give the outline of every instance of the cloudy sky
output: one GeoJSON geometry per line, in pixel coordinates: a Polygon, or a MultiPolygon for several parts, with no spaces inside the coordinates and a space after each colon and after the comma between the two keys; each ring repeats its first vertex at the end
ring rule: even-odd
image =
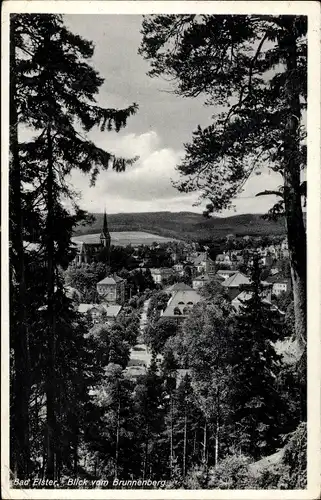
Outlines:
{"type": "MultiPolygon", "coordinates": [[[[105,80],[100,90],[98,101],[101,106],[123,108],[135,102],[139,105],[139,110],[135,116],[129,119],[127,127],[119,133],[92,131],[89,136],[97,145],[123,157],[140,156],[139,160],[124,173],[104,172],[99,175],[95,187],[89,188],[89,178],[76,171],[71,178],[71,182],[81,196],[80,206],[91,212],[102,212],[106,206],[107,213],[157,211],[187,211],[202,212],[202,206],[192,206],[199,199],[197,194],[182,194],[172,187],[171,180],[177,178],[175,166],[183,154],[183,144],[191,139],[192,131],[200,124],[204,126],[209,124],[216,109],[203,106],[203,98],[185,99],[172,94],[168,83],[161,79],[152,79],[146,75],[150,65],[137,53],[141,38],[140,31],[142,17],[135,15],[65,15],[65,22],[70,30],[95,43],[95,50],[91,63],[105,80]]],[[[281,179],[278,174],[267,171],[258,176],[254,175],[247,183],[239,198],[235,200],[235,210],[225,211],[221,215],[232,215],[236,213],[263,213],[273,204],[273,197],[255,198],[255,193],[263,189],[271,189],[281,184],[281,179]]]]}

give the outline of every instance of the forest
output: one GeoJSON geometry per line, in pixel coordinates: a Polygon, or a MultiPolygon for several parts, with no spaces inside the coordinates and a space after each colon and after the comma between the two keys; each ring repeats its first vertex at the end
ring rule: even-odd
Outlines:
{"type": "Polygon", "coordinates": [[[202,290],[202,299],[182,324],[160,317],[168,298],[165,291],[155,290],[150,277],[124,270],[133,287],[136,299],[128,301],[114,323],[96,323],[88,316],[81,315],[67,289],[67,278],[76,280],[89,301],[95,300],[93,283],[104,274],[105,268],[93,268],[91,276],[73,271],[70,266],[76,254],[70,240],[78,224],[88,221],[88,215],[79,206],[67,179],[72,169],[80,169],[94,185],[99,171],[109,169],[124,173],[136,158],[121,158],[95,145],[86,136],[95,127],[103,132],[120,131],[139,110],[137,103],[123,109],[103,108],[95,102],[104,80],[91,65],[94,44],[67,30],[62,16],[49,14],[10,15],[10,169],[9,173],[10,253],[10,476],[15,488],[36,479],[38,487],[79,488],[84,479],[101,481],[101,487],[123,488],[121,480],[161,481],[164,489],[298,489],[307,487],[306,460],[306,238],[301,203],[307,188],[299,179],[306,158],[301,129],[291,117],[296,114],[299,123],[306,96],[306,18],[291,16],[227,16],[222,24],[220,16],[147,16],[142,23],[141,55],[151,61],[151,76],[171,75],[177,84],[176,91],[190,98],[202,91],[210,104],[240,94],[238,105],[206,130],[198,128],[179,168],[183,180],[178,190],[195,190],[195,178],[203,176],[204,196],[210,200],[206,217],[226,207],[248,174],[246,158],[259,153],[274,157],[274,168],[283,174],[284,185],[270,215],[285,217],[289,250],[293,292],[287,304],[286,322],[263,304],[261,296],[261,268],[254,257],[251,273],[251,293],[237,314],[221,286],[215,281],[202,290]],[[153,356],[145,374],[135,378],[127,374],[131,351],[142,334],[140,320],[145,301],[149,301],[144,339],[153,356]],[[243,47],[267,39],[274,43],[273,48],[251,54],[243,47]],[[262,75],[274,66],[282,67],[267,84],[262,75]],[[24,127],[33,133],[30,139],[22,141],[19,133],[24,127]],[[222,158],[226,158],[225,169],[216,168],[222,158]],[[176,44],[172,53],[171,37],[175,37],[176,44]],[[72,208],[66,209],[66,198],[72,208]]]}

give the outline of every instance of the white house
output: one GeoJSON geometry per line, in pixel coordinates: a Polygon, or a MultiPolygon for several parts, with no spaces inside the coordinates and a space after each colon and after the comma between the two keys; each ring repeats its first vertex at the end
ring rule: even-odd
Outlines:
{"type": "Polygon", "coordinates": [[[81,303],[78,307],[78,312],[85,314],[90,314],[91,317],[94,323],[98,323],[103,322],[110,323],[114,321],[117,317],[122,309],[121,305],[94,304],[89,304],[81,303]]]}
{"type": "Polygon", "coordinates": [[[163,279],[173,274],[173,270],[170,268],[152,268],[150,269],[152,277],[156,285],[157,284],[161,284],[163,281],[163,279]]]}
{"type": "Polygon", "coordinates": [[[272,294],[278,297],[281,293],[290,291],[291,289],[291,280],[290,278],[286,278],[278,277],[278,275],[274,275],[267,278],[267,280],[272,286],[272,294]]]}

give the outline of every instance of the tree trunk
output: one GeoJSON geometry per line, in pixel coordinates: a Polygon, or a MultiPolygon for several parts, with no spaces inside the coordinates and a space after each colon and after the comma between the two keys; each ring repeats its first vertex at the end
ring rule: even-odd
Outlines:
{"type": "Polygon", "coordinates": [[[143,471],[143,481],[146,477],[147,469],[148,453],[149,435],[149,424],[147,423],[146,433],[145,448],[144,456],[143,471]]]}
{"type": "Polygon", "coordinates": [[[206,465],[206,461],[207,453],[206,455],[207,447],[207,423],[205,420],[203,435],[203,461],[204,465],[206,465]]]}
{"type": "Polygon", "coordinates": [[[115,477],[117,480],[118,475],[118,471],[119,451],[119,442],[120,422],[120,395],[118,392],[118,399],[119,397],[117,412],[117,418],[116,437],[116,441],[115,460],[115,477]]]}
{"type": "Polygon", "coordinates": [[[220,423],[220,406],[219,389],[217,392],[217,401],[216,420],[215,439],[215,467],[218,463],[219,453],[219,443],[220,423]]]}
{"type": "Polygon", "coordinates": [[[183,477],[187,476],[186,475],[186,459],[187,441],[187,411],[185,407],[184,425],[184,432],[183,451],[183,477]]]}
{"type": "Polygon", "coordinates": [[[55,374],[56,350],[56,321],[54,289],[54,275],[55,271],[54,260],[54,240],[53,231],[54,209],[54,198],[53,187],[54,183],[53,158],[51,127],[52,126],[48,125],[47,132],[48,163],[47,186],[47,225],[46,229],[47,233],[46,237],[47,255],[47,267],[48,271],[47,278],[47,310],[48,314],[47,355],[47,376],[46,387],[47,409],[47,475],[48,479],[54,479],[55,473],[55,444],[56,422],[56,411],[55,407],[56,397],[56,378],[55,374]]]}
{"type": "Polygon", "coordinates": [[[306,303],[306,233],[304,225],[300,189],[300,157],[299,128],[301,116],[297,69],[297,44],[292,20],[291,19],[287,34],[284,39],[287,77],[285,96],[285,105],[288,112],[287,121],[284,136],[284,199],[289,253],[293,288],[296,336],[303,348],[306,343],[307,318],[306,303]]]}
{"type": "MultiPolygon", "coordinates": [[[[10,152],[12,157],[10,167],[10,220],[11,262],[14,270],[16,285],[16,311],[15,320],[11,325],[10,337],[14,355],[14,373],[12,387],[12,412],[11,431],[13,439],[13,467],[19,479],[28,478],[30,465],[29,415],[30,379],[30,364],[28,331],[26,313],[25,259],[23,241],[23,218],[21,184],[21,167],[19,155],[18,132],[18,117],[16,97],[16,61],[15,36],[15,22],[14,17],[11,21],[10,39],[10,152]]],[[[14,290],[11,284],[11,295],[14,290]]]]}
{"type": "Polygon", "coordinates": [[[170,478],[172,477],[173,467],[173,400],[172,393],[171,391],[170,398],[170,478]]]}

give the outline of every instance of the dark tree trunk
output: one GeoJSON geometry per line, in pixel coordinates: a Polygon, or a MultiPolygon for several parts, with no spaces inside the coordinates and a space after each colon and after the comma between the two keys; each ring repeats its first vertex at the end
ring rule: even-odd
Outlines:
{"type": "Polygon", "coordinates": [[[186,461],[187,443],[187,409],[185,406],[184,425],[184,432],[183,451],[183,477],[187,476],[186,475],[186,461]]]}
{"type": "Polygon", "coordinates": [[[117,415],[116,434],[116,441],[115,460],[115,478],[119,477],[118,476],[118,472],[119,454],[119,447],[120,427],[120,412],[121,406],[120,391],[118,391],[118,398],[117,415]]]}
{"type": "Polygon", "coordinates": [[[300,180],[300,157],[299,128],[301,115],[297,68],[297,43],[292,19],[288,27],[288,32],[284,39],[286,59],[287,82],[285,92],[285,103],[288,114],[284,137],[284,197],[289,253],[293,288],[296,337],[304,348],[306,342],[307,319],[306,300],[306,234],[301,203],[300,180]]]}
{"type": "Polygon", "coordinates": [[[12,467],[19,478],[28,478],[30,465],[29,418],[30,372],[29,343],[26,310],[25,260],[23,241],[23,218],[21,184],[21,167],[19,155],[18,132],[18,118],[16,96],[16,65],[15,42],[14,36],[15,32],[15,22],[12,18],[10,29],[10,151],[11,155],[10,174],[10,224],[11,262],[16,284],[11,286],[11,293],[16,293],[15,319],[11,326],[10,338],[14,356],[14,373],[12,387],[11,431],[13,438],[13,462],[12,467]]]}
{"type": "Polygon", "coordinates": [[[147,479],[146,478],[147,469],[148,459],[148,455],[149,437],[149,424],[147,423],[146,433],[145,446],[144,456],[143,471],[143,480],[147,479]]]}
{"type": "Polygon", "coordinates": [[[54,209],[54,193],[53,150],[52,145],[51,126],[48,124],[47,135],[48,161],[47,186],[47,222],[46,226],[47,267],[48,272],[47,283],[47,310],[48,314],[47,353],[47,374],[46,387],[47,409],[47,475],[48,479],[54,479],[55,475],[55,444],[56,422],[56,410],[55,406],[56,400],[56,375],[55,371],[56,345],[56,324],[54,280],[55,273],[54,258],[54,238],[53,231],[54,209]]]}
{"type": "Polygon", "coordinates": [[[173,469],[173,396],[171,391],[170,398],[170,477],[172,477],[173,469]]]}

